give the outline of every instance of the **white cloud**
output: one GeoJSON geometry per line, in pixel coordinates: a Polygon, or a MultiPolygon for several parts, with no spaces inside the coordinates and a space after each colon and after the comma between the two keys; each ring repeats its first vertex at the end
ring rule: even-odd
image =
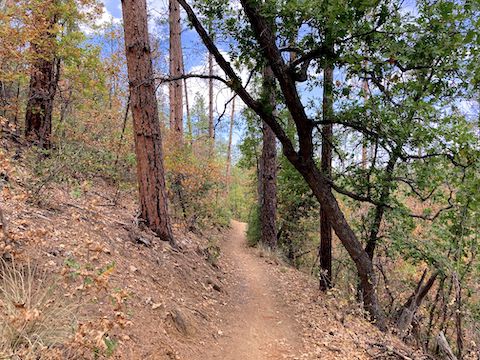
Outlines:
{"type": "MultiPolygon", "coordinates": [[[[81,31],[88,35],[92,34],[99,28],[108,24],[117,24],[121,22],[121,19],[114,17],[108,10],[104,3],[102,7],[102,12],[100,16],[96,17],[92,23],[88,24],[81,24],[80,27],[81,31]]],[[[83,12],[87,12],[91,11],[91,8],[86,7],[80,10],[83,12]]]]}
{"type": "Polygon", "coordinates": [[[95,22],[95,26],[97,26],[99,27],[109,23],[119,23],[120,21],[120,19],[119,18],[115,18],[107,9],[104,5],[102,14],[95,22]]]}

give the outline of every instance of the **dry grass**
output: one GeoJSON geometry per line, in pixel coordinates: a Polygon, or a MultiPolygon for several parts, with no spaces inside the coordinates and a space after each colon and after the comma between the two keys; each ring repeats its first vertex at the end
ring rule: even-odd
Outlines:
{"type": "Polygon", "coordinates": [[[267,263],[279,265],[285,265],[289,262],[286,261],[284,253],[279,249],[272,249],[265,245],[261,243],[257,243],[257,253],[259,257],[264,258],[267,263]]]}
{"type": "Polygon", "coordinates": [[[14,262],[10,263],[0,260],[0,359],[9,359],[15,356],[25,359],[40,358],[43,351],[63,344],[73,335],[76,324],[75,314],[78,307],[68,303],[63,295],[57,291],[54,279],[32,264],[20,265],[14,262]]]}

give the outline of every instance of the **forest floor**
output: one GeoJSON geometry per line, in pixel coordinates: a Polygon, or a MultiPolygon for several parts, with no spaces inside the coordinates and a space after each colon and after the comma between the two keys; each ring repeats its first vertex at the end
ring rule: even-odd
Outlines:
{"type": "Polygon", "coordinates": [[[216,321],[220,335],[211,345],[200,348],[198,356],[191,358],[197,360],[242,360],[319,359],[326,360],[349,359],[424,359],[423,354],[408,347],[393,335],[381,333],[377,328],[362,318],[363,311],[356,302],[346,299],[343,295],[333,292],[323,293],[318,290],[318,283],[316,279],[287,265],[275,254],[263,249],[248,248],[245,234],[246,224],[232,221],[230,230],[226,232],[219,244],[221,251],[219,266],[224,272],[223,285],[227,300],[220,309],[216,321]]]}
{"type": "MultiPolygon", "coordinates": [[[[64,344],[42,354],[41,359],[209,360],[340,359],[423,359],[422,354],[406,346],[395,335],[380,333],[376,327],[364,319],[361,307],[354,299],[336,291],[321,293],[315,278],[290,266],[275,255],[264,250],[246,247],[245,224],[233,221],[229,229],[203,229],[194,234],[185,230],[181,225],[174,225],[174,233],[182,251],[172,248],[149,231],[139,228],[134,215],[136,211],[136,189],[125,191],[119,196],[116,188],[102,181],[88,182],[73,190],[71,186],[52,183],[42,183],[41,193],[33,193],[28,184],[34,180],[20,160],[5,167],[0,194],[0,204],[8,230],[6,235],[0,238],[0,256],[9,262],[34,264],[43,270],[54,284],[54,294],[48,306],[75,305],[78,330],[74,337],[64,339],[64,344]]],[[[31,310],[21,307],[18,316],[30,315],[31,310]]]]}
{"type": "Polygon", "coordinates": [[[293,312],[279,290],[278,279],[269,277],[268,269],[269,265],[246,247],[246,240],[245,236],[246,224],[232,221],[232,228],[221,246],[223,262],[231,271],[233,280],[228,289],[232,307],[224,314],[226,327],[223,332],[224,336],[220,339],[217,346],[209,349],[202,358],[207,359],[239,360],[244,359],[294,359],[303,354],[302,343],[299,336],[300,326],[292,316],[293,312]]]}

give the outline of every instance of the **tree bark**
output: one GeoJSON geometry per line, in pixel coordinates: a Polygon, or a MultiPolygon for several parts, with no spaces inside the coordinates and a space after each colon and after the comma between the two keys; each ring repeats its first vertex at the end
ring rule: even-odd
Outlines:
{"type": "MultiPolygon", "coordinates": [[[[210,77],[208,81],[209,96],[208,123],[208,134],[211,147],[213,148],[215,135],[214,131],[214,127],[213,104],[213,77],[212,79],[213,73],[213,56],[209,51],[208,56],[208,72],[210,77]]],[[[212,26],[210,20],[209,29],[210,36],[212,36],[212,26]]]]}
{"type": "Polygon", "coordinates": [[[440,331],[440,332],[437,337],[437,343],[441,351],[444,355],[446,359],[451,360],[458,360],[456,356],[454,354],[443,331],[440,331]]]}
{"type": "Polygon", "coordinates": [[[235,104],[235,96],[232,101],[232,107],[230,120],[229,131],[229,137],[227,151],[226,171],[227,189],[227,194],[229,190],[230,181],[231,169],[231,162],[232,144],[233,130],[234,126],[235,104]]]}
{"type": "Polygon", "coordinates": [[[434,284],[439,272],[437,271],[433,274],[431,276],[423,286],[427,270],[425,270],[419,282],[415,291],[409,298],[403,306],[402,311],[397,322],[397,327],[400,337],[404,337],[408,329],[412,323],[414,317],[416,312],[420,306],[423,300],[426,296],[434,284]]]}
{"type": "Polygon", "coordinates": [[[187,126],[189,142],[190,142],[190,146],[193,147],[193,136],[192,123],[190,109],[188,95],[188,91],[186,78],[185,77],[184,82],[185,102],[186,108],[187,126]]]}
{"type": "Polygon", "coordinates": [[[39,37],[38,41],[32,41],[31,46],[32,50],[35,55],[35,59],[31,67],[31,71],[29,88],[25,119],[25,135],[28,142],[41,148],[46,149],[51,149],[52,116],[54,99],[60,74],[60,59],[57,59],[55,53],[55,33],[54,28],[58,20],[58,16],[54,13],[49,19],[45,20],[41,14],[35,14],[39,18],[34,20],[38,27],[45,29],[44,33],[39,37]],[[48,21],[48,24],[42,26],[43,21],[48,21]]]}
{"type": "Polygon", "coordinates": [[[169,23],[170,33],[169,42],[170,50],[169,68],[171,77],[179,80],[169,82],[170,114],[170,128],[176,140],[182,142],[183,140],[183,88],[181,76],[183,75],[183,56],[181,42],[181,26],[180,7],[177,0],[169,0],[169,23]]]}
{"type": "MultiPolygon", "coordinates": [[[[321,275],[320,276],[320,289],[324,291],[332,287],[332,229],[328,215],[325,208],[321,205],[320,210],[320,251],[319,255],[321,275]]],[[[330,179],[332,175],[332,155],[333,125],[329,124],[322,127],[321,169],[322,173],[330,179]]],[[[331,122],[333,114],[333,65],[327,65],[324,70],[323,91],[323,121],[331,122]]],[[[331,192],[331,188],[328,184],[325,191],[331,192]]]]}
{"type": "MultiPolygon", "coordinates": [[[[15,95],[17,84],[13,81],[0,81],[0,110],[3,117],[7,119],[8,123],[14,122],[13,121],[16,106],[15,99],[15,95]]],[[[7,66],[5,70],[9,71],[7,66]]]]}
{"type": "MultiPolygon", "coordinates": [[[[362,168],[365,170],[367,167],[368,157],[367,152],[368,154],[368,143],[366,138],[364,134],[362,141],[362,168]]],[[[365,78],[365,80],[363,80],[362,87],[365,103],[365,105],[369,97],[369,89],[368,82],[365,78]]],[[[365,60],[364,64],[367,71],[367,62],[365,60]]]]}
{"type": "Polygon", "coordinates": [[[376,206],[373,220],[372,224],[370,228],[370,232],[365,249],[366,252],[371,260],[373,260],[378,240],[378,236],[381,226],[385,211],[387,209],[386,204],[390,196],[392,184],[393,173],[395,169],[396,164],[398,160],[398,152],[401,146],[397,146],[397,147],[390,156],[389,160],[385,169],[385,177],[384,182],[382,185],[381,192],[379,200],[379,205],[376,206]]]}
{"type": "MultiPolygon", "coordinates": [[[[263,190],[262,192],[263,196],[261,200],[261,225],[262,243],[272,249],[277,248],[276,210],[277,204],[277,186],[276,182],[277,174],[277,162],[276,139],[275,135],[266,122],[262,121],[263,146],[262,149],[262,162],[263,168],[261,180],[263,190]]],[[[267,66],[264,71],[264,86],[263,90],[266,104],[274,113],[275,105],[275,79],[272,70],[267,66]]]]}
{"type": "Polygon", "coordinates": [[[151,229],[163,240],[175,245],[168,214],[167,199],[164,172],[162,144],[155,88],[148,33],[146,0],[122,0],[122,10],[124,23],[125,41],[131,105],[131,109],[133,120],[135,147],[137,162],[137,175],[139,186],[139,192],[141,216],[147,226],[151,229]]]}
{"type": "Polygon", "coordinates": [[[457,356],[459,360],[463,359],[463,350],[464,346],[463,341],[462,318],[462,289],[460,281],[458,274],[455,271],[453,275],[453,280],[455,287],[455,324],[456,330],[457,352],[457,356]]]}
{"type": "Polygon", "coordinates": [[[7,223],[4,217],[2,208],[0,206],[0,232],[2,232],[2,237],[0,237],[0,241],[2,238],[6,238],[8,233],[7,228],[7,223]]]}

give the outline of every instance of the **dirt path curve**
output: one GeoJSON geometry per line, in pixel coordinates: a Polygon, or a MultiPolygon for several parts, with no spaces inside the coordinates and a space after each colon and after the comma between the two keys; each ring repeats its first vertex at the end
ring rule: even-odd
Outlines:
{"type": "Polygon", "coordinates": [[[215,359],[230,360],[260,360],[299,359],[301,352],[301,341],[296,330],[298,326],[291,316],[292,312],[282,299],[282,294],[275,287],[277,279],[270,278],[269,265],[261,258],[255,255],[252,249],[246,248],[245,230],[247,226],[243,223],[233,221],[231,233],[222,244],[222,260],[232,274],[233,283],[227,289],[231,302],[227,307],[222,326],[223,335],[219,338],[219,344],[210,350],[205,356],[205,360],[215,359]]]}

